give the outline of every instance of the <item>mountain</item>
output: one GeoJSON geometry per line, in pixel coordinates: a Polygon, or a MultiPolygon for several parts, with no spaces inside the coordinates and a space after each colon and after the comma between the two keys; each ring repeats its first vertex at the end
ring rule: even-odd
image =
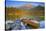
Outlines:
{"type": "Polygon", "coordinates": [[[25,4],[19,7],[17,8],[22,9],[30,9],[34,7],[32,4],[25,4]]]}

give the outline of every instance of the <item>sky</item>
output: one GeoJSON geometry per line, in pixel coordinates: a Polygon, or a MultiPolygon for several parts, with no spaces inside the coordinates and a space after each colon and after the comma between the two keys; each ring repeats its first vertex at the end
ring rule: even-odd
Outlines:
{"type": "Polygon", "coordinates": [[[32,2],[20,1],[16,1],[6,0],[6,7],[17,7],[21,6],[25,4],[30,4],[34,6],[38,6],[39,5],[43,6],[45,4],[42,2],[32,2]]]}

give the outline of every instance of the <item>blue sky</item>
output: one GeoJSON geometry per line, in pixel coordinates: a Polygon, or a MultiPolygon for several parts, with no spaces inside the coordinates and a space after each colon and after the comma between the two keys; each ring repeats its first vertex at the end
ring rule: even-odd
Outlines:
{"type": "Polygon", "coordinates": [[[42,2],[31,2],[19,1],[14,1],[6,0],[6,6],[9,7],[16,7],[21,6],[25,4],[31,4],[35,6],[41,5],[42,6],[45,4],[42,2]]]}

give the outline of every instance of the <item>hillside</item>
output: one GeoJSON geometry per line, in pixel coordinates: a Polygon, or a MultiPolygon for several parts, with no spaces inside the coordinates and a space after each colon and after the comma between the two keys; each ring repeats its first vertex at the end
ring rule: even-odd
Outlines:
{"type": "Polygon", "coordinates": [[[26,10],[22,8],[23,9],[18,8],[14,7],[16,8],[12,7],[6,7],[6,21],[7,19],[10,20],[8,19],[16,20],[14,19],[19,18],[25,16],[44,16],[44,7],[40,6],[36,6],[38,7],[35,7],[31,9],[31,8],[27,10],[26,10]]]}

